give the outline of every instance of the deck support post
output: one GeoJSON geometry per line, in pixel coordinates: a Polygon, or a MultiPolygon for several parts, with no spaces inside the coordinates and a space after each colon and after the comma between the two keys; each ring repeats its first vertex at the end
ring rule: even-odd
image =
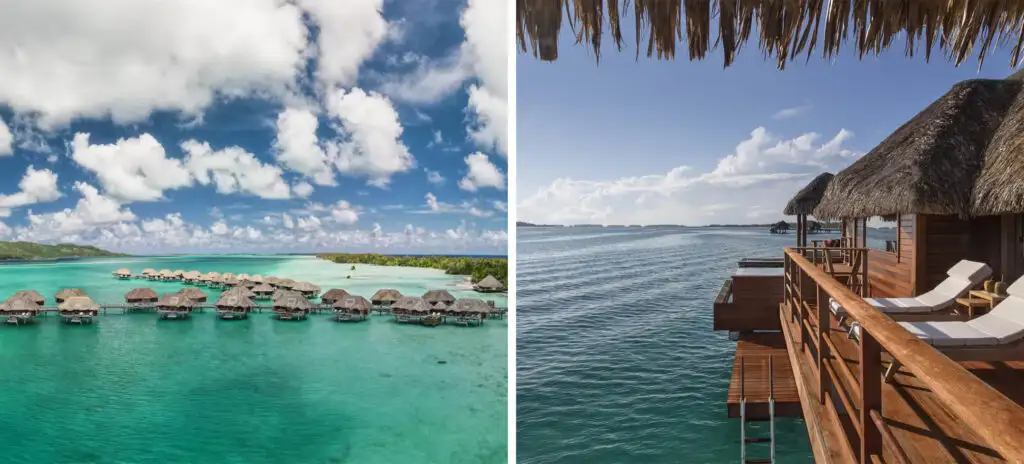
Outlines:
{"type": "Polygon", "coordinates": [[[827,301],[827,295],[825,295],[820,286],[817,286],[816,296],[817,302],[817,318],[818,322],[817,327],[817,341],[818,351],[817,364],[819,401],[821,405],[824,405],[829,393],[829,381],[827,369],[824,364],[827,358],[832,353],[828,353],[829,349],[825,341],[830,327],[829,318],[829,309],[827,304],[823,304],[823,301],[827,301]]]}
{"type": "Polygon", "coordinates": [[[862,432],[860,443],[860,460],[862,464],[871,463],[873,454],[881,459],[882,445],[881,432],[875,422],[871,417],[871,411],[877,411],[881,416],[882,407],[881,347],[877,340],[866,330],[862,326],[860,338],[860,353],[859,368],[860,372],[861,402],[859,414],[860,428],[862,432]]]}

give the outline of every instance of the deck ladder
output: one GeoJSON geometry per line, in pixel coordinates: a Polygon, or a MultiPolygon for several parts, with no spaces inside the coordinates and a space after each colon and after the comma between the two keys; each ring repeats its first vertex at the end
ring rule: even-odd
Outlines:
{"type": "Polygon", "coordinates": [[[746,399],[744,391],[744,366],[745,362],[744,358],[740,357],[740,407],[741,429],[741,464],[775,464],[775,426],[774,422],[775,416],[774,386],[773,375],[773,359],[770,355],[768,359],[769,375],[769,396],[768,400],[769,416],[769,437],[746,438],[746,399]],[[753,443],[769,443],[770,449],[770,458],[751,459],[747,459],[746,445],[753,443]]]}

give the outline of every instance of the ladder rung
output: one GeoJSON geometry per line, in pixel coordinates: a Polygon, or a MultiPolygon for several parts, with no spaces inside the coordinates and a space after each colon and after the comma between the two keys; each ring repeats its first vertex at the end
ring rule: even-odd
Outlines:
{"type": "Polygon", "coordinates": [[[745,438],[745,443],[767,443],[771,441],[771,437],[757,437],[753,438],[745,438]]]}
{"type": "Polygon", "coordinates": [[[762,459],[749,459],[745,460],[745,463],[750,464],[772,464],[772,459],[766,458],[762,459]]]}

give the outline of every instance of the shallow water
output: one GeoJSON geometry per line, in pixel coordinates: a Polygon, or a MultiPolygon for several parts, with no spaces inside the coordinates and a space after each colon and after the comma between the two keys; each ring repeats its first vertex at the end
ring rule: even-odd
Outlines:
{"type": "MultiPolygon", "coordinates": [[[[266,312],[241,321],[221,321],[208,311],[185,321],[158,321],[155,313],[101,315],[93,326],[63,326],[51,315],[30,326],[0,326],[0,430],[4,463],[399,463],[422,462],[485,463],[505,462],[507,449],[507,321],[488,320],[481,328],[400,326],[384,316],[373,316],[371,321],[353,324],[331,323],[326,315],[299,322],[275,321],[266,312]]],[[[368,297],[379,288],[396,288],[406,294],[420,294],[431,288],[448,288],[456,297],[481,295],[455,289],[463,278],[432,270],[358,265],[356,269],[307,257],[218,257],[121,258],[117,259],[0,266],[0,297],[21,289],[36,289],[49,300],[62,287],[80,287],[100,303],[121,302],[126,291],[142,285],[162,293],[181,289],[181,283],[113,280],[109,272],[123,266],[139,272],[145,267],[274,275],[347,290],[368,297]]],[[[501,306],[507,306],[504,296],[484,295],[501,306]]],[[[213,300],[218,292],[200,287],[213,300]]]]}
{"type": "MultiPolygon", "coordinates": [[[[781,256],[781,248],[795,242],[795,234],[774,236],[761,229],[594,229],[517,229],[517,456],[523,463],[632,462],[659,463],[736,463],[739,459],[740,421],[726,418],[726,399],[735,344],[726,333],[712,331],[712,300],[742,257],[781,256]]],[[[812,462],[805,424],[799,419],[777,421],[778,463],[812,462]]],[[[749,445],[748,458],[768,457],[767,445],[749,445]]],[[[767,424],[753,424],[747,429],[750,436],[768,436],[767,424]]]]}

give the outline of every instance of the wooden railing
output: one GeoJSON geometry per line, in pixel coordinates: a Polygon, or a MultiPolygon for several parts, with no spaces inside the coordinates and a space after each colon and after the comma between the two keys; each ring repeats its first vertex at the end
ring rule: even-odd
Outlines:
{"type": "MultiPolygon", "coordinates": [[[[1008,462],[1024,462],[1024,409],[955,362],[909,332],[892,319],[866,303],[862,295],[852,291],[806,257],[807,249],[787,248],[785,252],[785,303],[783,317],[796,325],[799,334],[794,336],[818,379],[819,402],[824,406],[830,401],[831,410],[848,412],[847,420],[857,436],[845,436],[845,446],[862,463],[882,461],[883,446],[897,463],[910,461],[882,418],[882,351],[888,352],[930,389],[946,409],[982,438],[1008,462]],[[829,298],[836,300],[860,327],[858,372],[852,372],[830,336],[831,317],[829,298]],[[811,309],[816,311],[812,320],[811,309]]],[[[854,257],[867,253],[867,249],[843,249],[854,257]]]]}

